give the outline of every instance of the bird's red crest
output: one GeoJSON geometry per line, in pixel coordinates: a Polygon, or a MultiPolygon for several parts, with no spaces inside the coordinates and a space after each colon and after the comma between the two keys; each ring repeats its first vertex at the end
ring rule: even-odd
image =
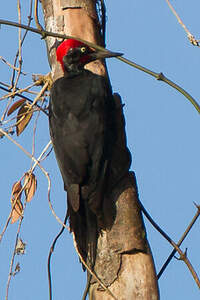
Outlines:
{"type": "Polygon", "coordinates": [[[61,65],[64,72],[64,70],[63,57],[65,56],[70,48],[75,48],[81,46],[86,46],[85,44],[81,42],[74,39],[69,39],[64,41],[63,41],[58,47],[56,51],[57,60],[61,65]]]}

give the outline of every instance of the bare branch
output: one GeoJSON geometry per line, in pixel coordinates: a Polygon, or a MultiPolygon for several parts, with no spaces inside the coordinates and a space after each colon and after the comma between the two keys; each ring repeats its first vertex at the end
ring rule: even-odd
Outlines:
{"type": "MultiPolygon", "coordinates": [[[[19,28],[18,35],[18,42],[19,46],[18,47],[18,55],[19,53],[18,57],[19,67],[19,71],[17,71],[17,77],[15,81],[14,87],[13,87],[13,91],[15,91],[21,74],[22,64],[22,47],[21,32],[21,28],[19,28]]],[[[19,24],[21,24],[21,5],[20,0],[17,1],[18,14],[19,24]]],[[[12,81],[12,86],[13,86],[13,82],[12,81]]]]}
{"type": "MultiPolygon", "coordinates": [[[[32,19],[32,4],[33,0],[31,0],[30,3],[30,10],[28,18],[28,24],[26,25],[30,26],[32,19]]],[[[22,46],[27,35],[28,31],[29,30],[26,30],[23,37],[21,42],[21,46],[22,46]]],[[[14,62],[14,66],[16,66],[17,61],[19,54],[19,50],[18,48],[14,62]]],[[[13,86],[13,84],[15,76],[15,70],[13,70],[13,72],[11,82],[11,86],[13,86]]]]}
{"type": "Polygon", "coordinates": [[[132,66],[133,67],[138,69],[154,77],[158,80],[160,80],[166,83],[171,86],[178,91],[188,99],[196,109],[198,112],[199,114],[200,112],[200,106],[194,98],[186,91],[178,85],[170,80],[171,79],[166,78],[163,73],[157,73],[150,70],[131,61],[123,57],[118,57],[116,58],[132,66]]]}
{"type": "MultiPolygon", "coordinates": [[[[31,103],[33,103],[33,101],[29,98],[19,93],[18,94],[19,89],[15,94],[15,96],[21,97],[22,98],[26,100],[31,103]]],[[[48,113],[44,110],[46,109],[44,109],[40,106],[37,104],[35,104],[36,107],[41,110],[48,116],[48,113]]],[[[0,86],[0,89],[5,90],[3,91],[9,92],[9,89],[8,89],[4,87],[0,86]]],[[[27,90],[27,92],[31,92],[29,91],[27,90]]]]}
{"type": "MultiPolygon", "coordinates": [[[[154,77],[158,80],[160,80],[166,83],[171,86],[182,94],[189,100],[199,113],[200,113],[200,106],[194,98],[186,91],[175,83],[170,80],[163,75],[163,73],[157,73],[150,70],[131,61],[123,57],[115,57],[118,59],[123,62],[128,64],[133,67],[142,71],[154,77]]],[[[0,19],[0,24],[11,25],[11,26],[20,27],[31,31],[42,35],[49,36],[57,37],[65,39],[69,39],[69,38],[78,40],[79,41],[83,42],[91,47],[95,49],[100,50],[108,51],[108,50],[100,46],[98,46],[94,44],[79,38],[72,36],[64,35],[50,32],[46,31],[41,31],[37,29],[24,25],[13,22],[0,19]]]]}
{"type": "MultiPolygon", "coordinates": [[[[64,226],[63,225],[60,231],[55,238],[51,246],[48,257],[48,275],[49,291],[49,300],[52,300],[52,289],[51,272],[51,257],[55,247],[56,243],[58,239],[61,235],[63,232],[65,228],[65,226],[64,226]]],[[[68,216],[67,212],[63,223],[63,224],[66,225],[67,220],[68,216]]]]}
{"type": "MultiPolygon", "coordinates": [[[[198,205],[197,208],[198,210],[192,220],[185,231],[180,240],[178,241],[177,246],[180,246],[190,231],[194,224],[198,218],[200,214],[200,208],[198,205]]],[[[174,249],[169,256],[159,272],[157,276],[158,280],[160,278],[167,266],[170,262],[171,260],[174,256],[176,252],[176,250],[174,249]]]]}
{"type": "Polygon", "coordinates": [[[199,41],[195,39],[195,38],[190,32],[179,16],[171,4],[169,0],[166,0],[167,3],[173,14],[174,14],[178,21],[181,25],[185,31],[189,40],[192,45],[200,47],[199,42],[199,41]]]}
{"type": "MultiPolygon", "coordinates": [[[[21,227],[23,219],[23,215],[20,219],[20,221],[18,227],[16,236],[15,245],[12,256],[10,264],[8,279],[6,289],[6,295],[5,299],[8,300],[8,296],[9,290],[11,279],[13,275],[13,268],[15,256],[17,252],[16,251],[17,244],[18,240],[21,227]]],[[[25,207],[24,208],[25,210],[25,207]]]]}
{"type": "Polygon", "coordinates": [[[9,92],[9,93],[5,95],[0,98],[0,101],[10,97],[14,97],[16,95],[21,96],[20,93],[27,91],[34,86],[35,86],[38,84],[35,82],[22,89],[18,89],[17,91],[9,92]]]}
{"type": "MultiPolygon", "coordinates": [[[[7,61],[6,62],[6,58],[5,60],[2,56],[0,56],[0,60],[2,60],[2,62],[3,62],[13,69],[17,71],[21,70],[17,67],[11,64],[7,61]]],[[[26,75],[26,73],[22,72],[21,73],[21,74],[26,75]]]]}
{"type": "Polygon", "coordinates": [[[42,33],[44,30],[39,21],[38,14],[38,0],[35,0],[34,10],[34,14],[36,26],[38,29],[38,31],[39,29],[42,33]]]}
{"type": "Polygon", "coordinates": [[[200,281],[197,274],[194,269],[186,255],[186,253],[183,253],[175,242],[164,232],[152,218],[148,213],[144,207],[140,201],[140,203],[142,211],[146,217],[150,222],[163,237],[172,245],[179,254],[180,256],[180,260],[183,260],[187,266],[193,277],[195,281],[199,288],[200,288],[200,281]]]}

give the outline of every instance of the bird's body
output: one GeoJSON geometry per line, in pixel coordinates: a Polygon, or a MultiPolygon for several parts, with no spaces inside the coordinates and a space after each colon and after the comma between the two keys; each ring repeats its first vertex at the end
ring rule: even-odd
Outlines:
{"type": "MultiPolygon", "coordinates": [[[[56,156],[61,172],[66,190],[68,191],[68,199],[74,211],[78,211],[81,198],[97,198],[96,191],[101,189],[100,185],[103,185],[108,162],[111,156],[114,141],[115,129],[113,122],[114,104],[110,88],[106,80],[102,77],[94,74],[84,69],[80,74],[71,77],[66,76],[59,79],[54,83],[51,94],[50,115],[50,130],[56,156]]],[[[92,200],[90,202],[92,206],[92,200]]]]}
{"type": "Polygon", "coordinates": [[[96,239],[103,222],[103,202],[109,192],[110,186],[117,183],[128,171],[130,164],[130,155],[126,145],[126,140],[120,141],[117,131],[124,131],[124,124],[119,128],[116,122],[116,118],[117,112],[110,85],[107,79],[84,69],[85,64],[96,59],[121,55],[118,53],[94,51],[86,45],[75,40],[66,40],[57,48],[57,59],[60,63],[64,72],[64,76],[55,81],[51,90],[51,98],[49,108],[49,117],[50,133],[58,164],[61,172],[68,198],[68,210],[71,230],[74,232],[79,251],[90,266],[94,265],[95,257],[96,239]]]}

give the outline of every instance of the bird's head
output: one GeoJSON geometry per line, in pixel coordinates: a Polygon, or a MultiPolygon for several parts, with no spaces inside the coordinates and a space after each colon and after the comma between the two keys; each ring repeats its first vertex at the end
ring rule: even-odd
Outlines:
{"type": "Polygon", "coordinates": [[[90,47],[83,43],[74,39],[70,39],[63,41],[58,47],[56,52],[57,58],[57,60],[61,65],[64,72],[67,71],[67,72],[78,73],[82,70],[83,70],[85,65],[93,61],[98,59],[102,59],[112,57],[120,56],[123,54],[121,53],[117,53],[108,51],[104,51],[94,50],[90,47]]]}

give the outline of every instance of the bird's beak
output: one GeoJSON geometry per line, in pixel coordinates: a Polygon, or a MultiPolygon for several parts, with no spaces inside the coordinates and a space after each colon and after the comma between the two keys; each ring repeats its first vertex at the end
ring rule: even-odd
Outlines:
{"type": "Polygon", "coordinates": [[[89,56],[91,60],[92,61],[100,59],[102,59],[121,56],[124,54],[122,53],[107,51],[100,51],[102,50],[98,51],[99,50],[95,51],[91,53],[89,53],[89,56]]]}

